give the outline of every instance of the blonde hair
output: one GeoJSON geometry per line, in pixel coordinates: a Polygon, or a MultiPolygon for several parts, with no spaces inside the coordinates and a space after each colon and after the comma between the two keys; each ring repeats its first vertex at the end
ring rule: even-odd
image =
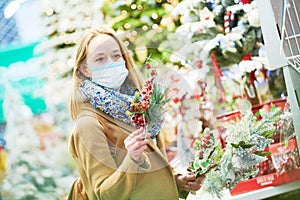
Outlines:
{"type": "Polygon", "coordinates": [[[91,40],[95,37],[99,35],[104,34],[108,35],[115,39],[115,40],[119,45],[124,61],[125,59],[126,66],[129,72],[129,79],[133,82],[137,89],[141,89],[142,82],[141,77],[135,67],[134,62],[129,52],[120,39],[116,37],[115,32],[110,28],[103,26],[104,27],[95,28],[87,30],[83,33],[79,41],[76,54],[75,61],[75,65],[73,69],[73,80],[72,87],[69,100],[69,104],[71,119],[75,120],[78,115],[80,111],[80,105],[84,100],[81,95],[79,91],[79,87],[82,81],[86,78],[79,69],[81,66],[85,64],[88,52],[88,47],[91,40]]]}

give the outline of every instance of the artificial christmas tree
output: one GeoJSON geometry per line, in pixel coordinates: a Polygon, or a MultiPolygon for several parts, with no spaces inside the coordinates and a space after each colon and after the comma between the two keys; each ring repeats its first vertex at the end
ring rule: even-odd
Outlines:
{"type": "MultiPolygon", "coordinates": [[[[30,108],[26,106],[22,97],[18,92],[7,83],[5,85],[5,94],[3,106],[6,123],[6,127],[4,137],[7,143],[6,148],[8,153],[6,167],[6,176],[0,187],[2,199],[43,199],[45,198],[54,200],[64,196],[69,188],[63,185],[74,178],[70,173],[64,173],[63,169],[67,166],[58,165],[58,158],[65,160],[65,155],[63,158],[59,156],[64,154],[63,150],[58,155],[54,150],[55,145],[49,145],[47,149],[42,149],[40,137],[38,135],[32,123],[34,117],[30,108]]],[[[56,141],[56,147],[59,145],[60,141],[56,141]]]]}
{"type": "Polygon", "coordinates": [[[171,52],[164,51],[160,51],[159,47],[162,42],[167,39],[169,34],[174,31],[178,23],[178,20],[170,15],[171,10],[177,5],[179,1],[161,0],[155,0],[147,1],[143,0],[133,1],[132,0],[126,1],[119,1],[116,0],[112,1],[105,1],[101,10],[103,13],[104,21],[110,25],[114,29],[120,33],[120,37],[123,39],[129,50],[132,51],[134,59],[141,64],[145,62],[148,55],[153,59],[163,61],[167,59],[171,52]]]}
{"type": "Polygon", "coordinates": [[[49,77],[62,77],[70,75],[74,63],[73,59],[74,47],[77,41],[84,30],[93,26],[99,25],[102,23],[101,14],[98,10],[100,6],[96,1],[90,0],[85,1],[83,0],[78,0],[66,1],[68,0],[59,1],[43,0],[41,3],[41,15],[45,30],[43,34],[45,36],[37,47],[35,52],[43,54],[41,61],[41,66],[49,68],[49,77]]]}

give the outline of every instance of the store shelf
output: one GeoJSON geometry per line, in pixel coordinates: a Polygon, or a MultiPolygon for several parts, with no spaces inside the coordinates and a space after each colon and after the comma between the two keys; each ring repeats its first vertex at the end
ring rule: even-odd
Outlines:
{"type": "Polygon", "coordinates": [[[283,185],[275,186],[271,186],[261,189],[250,192],[245,193],[237,195],[231,197],[231,200],[245,200],[245,199],[249,200],[253,200],[262,199],[275,196],[292,191],[298,189],[300,189],[300,180],[292,182],[283,185]]]}

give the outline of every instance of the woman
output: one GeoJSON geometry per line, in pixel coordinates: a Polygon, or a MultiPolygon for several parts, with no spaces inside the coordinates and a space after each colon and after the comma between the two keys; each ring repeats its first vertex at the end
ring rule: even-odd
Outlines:
{"type": "Polygon", "coordinates": [[[142,128],[136,130],[126,113],[129,107],[135,90],[140,89],[142,82],[138,73],[134,68],[134,63],[127,50],[111,29],[103,27],[101,28],[88,30],[82,36],[79,42],[73,76],[73,87],[70,98],[70,115],[75,124],[70,136],[69,150],[75,161],[80,177],[73,185],[68,199],[88,199],[121,200],[131,199],[136,200],[144,199],[163,200],[186,198],[188,191],[200,189],[201,178],[197,178],[192,174],[174,174],[167,161],[162,138],[158,134],[154,140],[146,136],[142,128]]]}

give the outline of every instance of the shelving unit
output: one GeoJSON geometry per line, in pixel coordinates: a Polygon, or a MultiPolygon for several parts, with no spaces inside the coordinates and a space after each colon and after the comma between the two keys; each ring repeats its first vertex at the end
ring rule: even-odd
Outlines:
{"type": "MultiPolygon", "coordinates": [[[[299,23],[300,19],[300,0],[256,0],[260,18],[261,26],[270,66],[268,67],[271,71],[282,67],[284,74],[288,96],[287,100],[290,104],[294,125],[298,147],[299,150],[300,138],[300,27],[299,23]]],[[[252,200],[268,198],[300,189],[300,180],[290,182],[282,185],[265,187],[261,189],[232,196],[230,199],[235,200],[243,199],[252,200]]]]}

